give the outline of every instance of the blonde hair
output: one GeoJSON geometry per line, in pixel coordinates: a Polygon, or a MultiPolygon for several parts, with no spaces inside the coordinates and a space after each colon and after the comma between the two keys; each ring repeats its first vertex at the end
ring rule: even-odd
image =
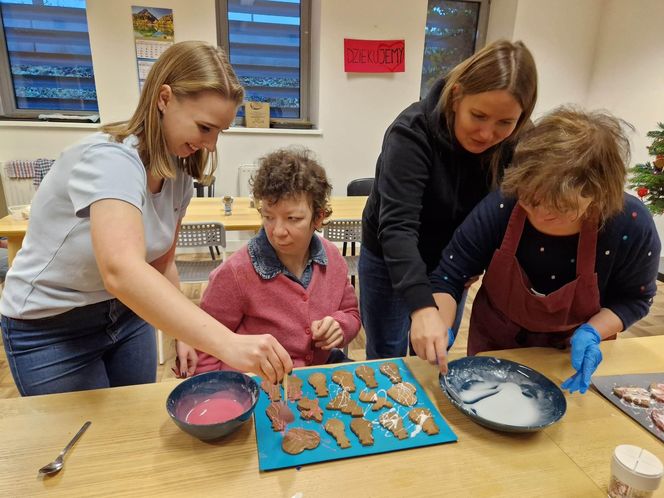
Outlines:
{"type": "Polygon", "coordinates": [[[512,95],[522,108],[522,112],[511,135],[496,147],[491,157],[492,180],[494,184],[498,181],[500,164],[504,146],[516,143],[524,127],[528,123],[537,100],[537,71],[532,54],[521,41],[513,42],[505,40],[498,40],[486,46],[469,58],[460,63],[449,72],[438,103],[439,112],[444,115],[451,134],[453,134],[455,117],[454,104],[465,96],[496,90],[506,90],[512,95]]]}
{"type": "Polygon", "coordinates": [[[144,84],[137,107],[132,117],[127,121],[111,123],[101,127],[102,131],[111,135],[115,140],[120,142],[130,135],[136,135],[138,139],[138,151],[148,171],[161,178],[174,178],[177,166],[203,183],[209,182],[217,165],[216,153],[210,153],[203,147],[185,159],[180,157],[174,162],[167,147],[157,103],[162,86],[169,85],[175,97],[191,97],[205,91],[214,91],[239,106],[244,99],[244,91],[223,50],[201,41],[184,41],[173,45],[164,52],[152,67],[144,84]],[[210,166],[206,174],[206,165],[209,159],[210,166]]]}
{"type": "Polygon", "coordinates": [[[624,128],[634,130],[630,124],[603,111],[588,112],[569,106],[562,106],[539,119],[534,127],[526,132],[516,147],[511,168],[506,170],[502,186],[503,192],[533,206],[542,205],[560,212],[579,210],[579,196],[592,199],[585,216],[597,216],[601,224],[614,215],[622,211],[624,202],[623,193],[630,153],[629,141],[624,128]]]}

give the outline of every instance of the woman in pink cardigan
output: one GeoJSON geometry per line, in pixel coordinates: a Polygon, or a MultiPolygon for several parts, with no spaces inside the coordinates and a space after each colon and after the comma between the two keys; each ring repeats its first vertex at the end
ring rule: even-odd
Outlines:
{"type": "MultiPolygon", "coordinates": [[[[295,367],[344,361],[345,357],[339,348],[350,343],[359,331],[360,323],[357,298],[348,278],[347,266],[337,247],[314,233],[330,215],[329,197],[331,190],[325,171],[305,150],[281,149],[261,159],[259,169],[253,180],[253,195],[262,216],[262,227],[258,234],[212,273],[201,301],[201,308],[238,334],[272,334],[290,354],[295,367]]],[[[195,373],[231,368],[216,358],[198,351],[198,358],[195,373]]]]}

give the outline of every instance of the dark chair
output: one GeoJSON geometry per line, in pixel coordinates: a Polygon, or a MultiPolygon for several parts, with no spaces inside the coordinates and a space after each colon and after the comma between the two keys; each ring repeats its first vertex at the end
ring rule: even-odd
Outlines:
{"type": "Polygon", "coordinates": [[[370,178],[363,178],[355,179],[348,183],[347,188],[347,196],[368,196],[371,192],[373,186],[374,180],[373,176],[370,178]]]}
{"type": "Polygon", "coordinates": [[[194,181],[194,188],[196,192],[196,197],[205,197],[205,190],[207,187],[207,197],[214,197],[215,184],[216,178],[212,175],[209,185],[196,181],[194,181]]]}
{"type": "Polygon", "coordinates": [[[207,260],[202,260],[188,261],[175,259],[176,265],[181,282],[207,282],[210,272],[222,263],[225,258],[226,238],[225,226],[221,223],[215,222],[205,222],[201,223],[183,223],[180,228],[176,245],[178,247],[209,247],[211,259],[207,260]],[[212,246],[221,246],[224,250],[222,259],[216,259],[212,246]]]}

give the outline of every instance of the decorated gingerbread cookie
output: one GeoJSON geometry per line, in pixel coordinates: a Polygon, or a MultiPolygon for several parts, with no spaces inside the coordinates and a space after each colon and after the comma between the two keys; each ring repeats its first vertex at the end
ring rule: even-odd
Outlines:
{"type": "Polygon", "coordinates": [[[430,410],[426,408],[415,408],[410,410],[408,414],[409,419],[414,423],[422,427],[422,429],[426,434],[431,435],[435,435],[439,433],[439,429],[437,425],[434,420],[430,410]]]}
{"type": "Polygon", "coordinates": [[[280,432],[284,431],[286,425],[281,415],[280,416],[281,412],[279,406],[279,402],[273,402],[268,405],[266,410],[266,414],[270,421],[272,425],[272,429],[276,432],[280,432]]]}
{"type": "Polygon", "coordinates": [[[368,390],[364,390],[360,392],[359,397],[360,401],[367,403],[373,403],[372,411],[377,411],[385,407],[392,409],[393,405],[386,397],[379,397],[374,391],[368,390]]]}
{"type": "Polygon", "coordinates": [[[310,375],[308,379],[308,383],[315,388],[316,396],[321,397],[326,397],[329,393],[327,385],[327,380],[326,376],[322,373],[317,372],[310,375]]]}
{"type": "Polygon", "coordinates": [[[332,378],[333,382],[334,382],[340,386],[345,390],[351,392],[355,392],[356,388],[355,386],[353,374],[346,370],[340,369],[342,370],[337,370],[333,373],[332,378]]]}
{"type": "Polygon", "coordinates": [[[366,365],[361,365],[355,369],[356,375],[365,382],[366,386],[370,388],[374,388],[378,387],[375,377],[374,370],[366,365]]]}
{"type": "Polygon", "coordinates": [[[302,396],[302,379],[294,375],[288,375],[288,393],[285,393],[285,395],[289,401],[295,401],[299,400],[302,396]]]}
{"type": "Polygon", "coordinates": [[[305,420],[314,420],[318,422],[322,422],[323,417],[323,413],[317,398],[311,399],[304,397],[299,400],[297,407],[301,414],[301,418],[305,420]]]}
{"type": "Polygon", "coordinates": [[[324,426],[326,432],[333,436],[337,443],[340,448],[345,449],[350,447],[351,445],[345,431],[345,426],[342,420],[334,418],[327,420],[324,426]]]}
{"type": "Polygon", "coordinates": [[[280,386],[277,384],[273,384],[267,380],[263,380],[261,383],[261,387],[266,394],[268,395],[269,399],[273,402],[282,400],[281,399],[280,386]]]}
{"type": "Polygon", "coordinates": [[[415,386],[409,383],[405,382],[401,382],[390,387],[387,391],[388,396],[397,402],[405,406],[411,406],[417,403],[416,390],[415,386]]]}
{"type": "Polygon", "coordinates": [[[351,430],[359,439],[363,446],[370,446],[374,444],[374,439],[372,433],[372,426],[371,422],[363,418],[353,418],[350,423],[351,430]]]}
{"type": "Polygon", "coordinates": [[[282,448],[287,454],[295,455],[300,453],[307,449],[314,449],[320,444],[320,435],[315,431],[295,427],[287,431],[282,441],[282,448]]]}
{"type": "Polygon", "coordinates": [[[402,379],[399,368],[397,364],[392,362],[384,362],[379,368],[380,372],[387,376],[393,384],[401,383],[402,379]]]}
{"type": "Polygon", "coordinates": [[[398,414],[396,410],[392,409],[381,414],[379,418],[379,421],[381,425],[394,434],[394,436],[401,440],[408,438],[408,434],[404,427],[402,417],[398,414]]]}
{"type": "Polygon", "coordinates": [[[343,389],[325,406],[329,410],[338,410],[345,414],[349,414],[353,417],[363,417],[363,411],[356,401],[351,398],[349,392],[343,389]]]}

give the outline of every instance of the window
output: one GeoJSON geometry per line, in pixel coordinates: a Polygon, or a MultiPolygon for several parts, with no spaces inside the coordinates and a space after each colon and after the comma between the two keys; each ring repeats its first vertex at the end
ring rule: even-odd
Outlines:
{"type": "Polygon", "coordinates": [[[476,50],[484,45],[488,20],[488,14],[489,4],[488,0],[464,1],[452,1],[428,0],[427,20],[425,30],[425,42],[420,95],[422,99],[428,92],[433,83],[442,75],[446,74],[456,65],[473,54],[476,50]]]}
{"type": "Polygon", "coordinates": [[[97,99],[88,32],[85,0],[0,0],[0,102],[2,114],[6,116],[33,118],[42,113],[90,114],[98,111],[97,99]]]}
{"type": "MultiPolygon", "coordinates": [[[[282,121],[300,122],[303,126],[308,118],[309,46],[310,0],[217,0],[219,44],[228,52],[231,63],[246,91],[245,101],[270,102],[270,118],[282,121]]],[[[238,114],[242,117],[245,110],[241,108],[238,114]]]]}

